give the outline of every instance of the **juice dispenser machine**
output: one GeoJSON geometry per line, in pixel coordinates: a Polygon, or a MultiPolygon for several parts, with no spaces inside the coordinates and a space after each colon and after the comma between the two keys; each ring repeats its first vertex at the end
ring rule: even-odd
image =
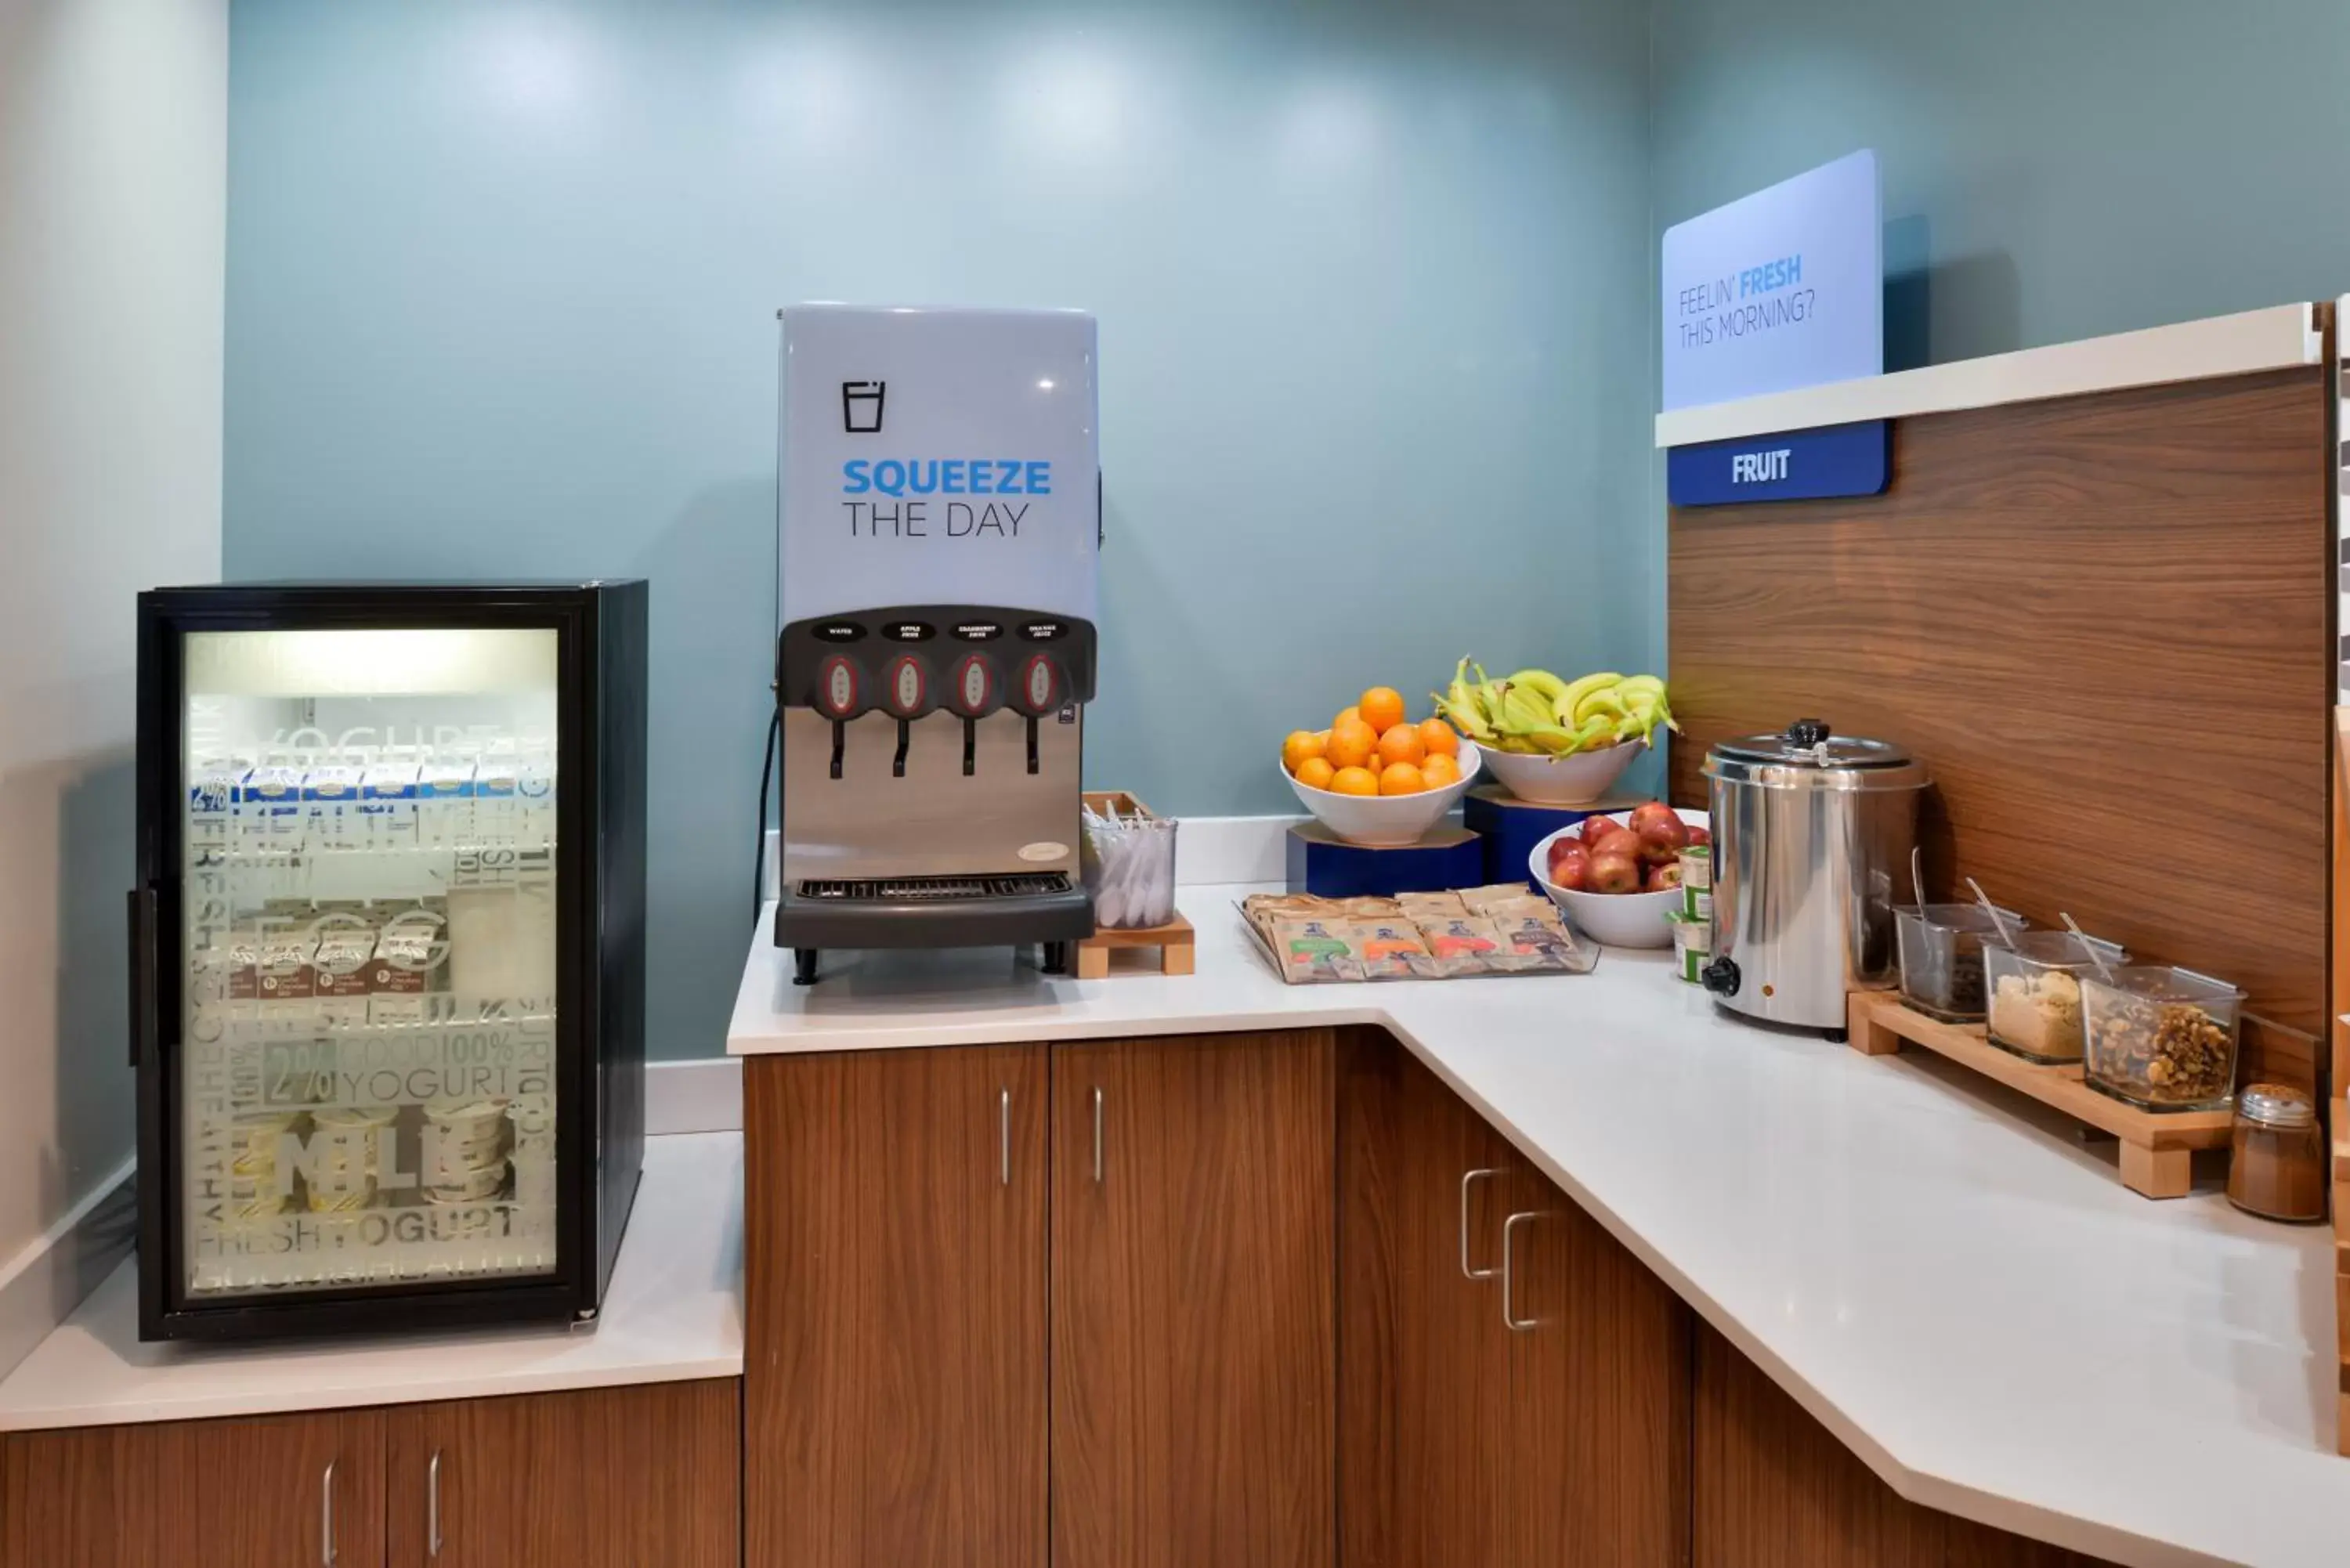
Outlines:
{"type": "Polygon", "coordinates": [[[1068,943],[1092,932],[1092,906],[1078,877],[1082,711],[1094,693],[1098,502],[1095,319],[1076,311],[866,308],[815,304],[783,310],[776,690],[782,752],[781,873],[774,940],[794,950],[798,983],[816,981],[822,950],[1039,944],[1047,971],[1066,970],[1068,943]]]}

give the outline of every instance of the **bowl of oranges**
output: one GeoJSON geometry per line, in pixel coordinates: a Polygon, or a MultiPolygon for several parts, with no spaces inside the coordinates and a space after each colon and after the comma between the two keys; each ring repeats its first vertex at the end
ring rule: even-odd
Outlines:
{"type": "Polygon", "coordinates": [[[1393,688],[1373,687],[1338,714],[1325,731],[1294,731],[1284,740],[1282,771],[1305,808],[1340,839],[1361,846],[1384,847],[1415,845],[1455,806],[1481,771],[1479,751],[1440,718],[1410,719],[1401,695],[1393,688]]]}

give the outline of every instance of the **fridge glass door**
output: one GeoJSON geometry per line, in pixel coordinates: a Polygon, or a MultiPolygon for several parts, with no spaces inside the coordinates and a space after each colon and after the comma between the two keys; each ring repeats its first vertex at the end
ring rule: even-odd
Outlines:
{"type": "Polygon", "coordinates": [[[191,631],[184,637],[182,1007],[177,1076],[182,1283],[191,1302],[253,1294],[552,1275],[556,1268],[556,1074],[557,631],[552,628],[191,631]]]}

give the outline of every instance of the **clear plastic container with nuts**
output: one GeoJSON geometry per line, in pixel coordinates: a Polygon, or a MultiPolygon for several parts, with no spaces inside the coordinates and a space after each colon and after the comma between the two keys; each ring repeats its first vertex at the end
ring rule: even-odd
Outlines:
{"type": "Polygon", "coordinates": [[[2091,1086],[2129,1103],[2161,1111],[2225,1108],[2232,1095],[2243,992],[2225,981],[2174,967],[2138,966],[2116,970],[2108,979],[2092,971],[2081,974],[2085,1033],[2085,1078],[2091,1086]]]}

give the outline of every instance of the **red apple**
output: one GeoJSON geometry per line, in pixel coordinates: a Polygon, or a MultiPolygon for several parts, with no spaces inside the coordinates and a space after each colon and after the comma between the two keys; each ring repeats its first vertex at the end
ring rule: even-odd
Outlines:
{"type": "Polygon", "coordinates": [[[1705,826],[1691,826],[1689,829],[1688,845],[1694,846],[1710,846],[1712,840],[1710,827],[1705,826]]]}
{"type": "Polygon", "coordinates": [[[1640,871],[1636,857],[1626,854],[1604,852],[1591,856],[1587,880],[1590,891],[1605,894],[1622,894],[1638,891],[1640,885],[1640,871]]]}
{"type": "Polygon", "coordinates": [[[1591,857],[1577,840],[1562,839],[1554,843],[1549,857],[1548,878],[1555,886],[1574,890],[1583,890],[1587,887],[1591,857]]]}
{"type": "Polygon", "coordinates": [[[1612,848],[1614,852],[1623,854],[1637,859],[1639,852],[1638,836],[1623,825],[1610,821],[1596,833],[1586,831],[1584,842],[1595,857],[1612,848]]]}
{"type": "Polygon", "coordinates": [[[1668,822],[1679,826],[1679,814],[1669,805],[1660,801],[1649,801],[1637,807],[1629,814],[1629,826],[1636,832],[1645,832],[1651,823],[1668,822]]]}
{"type": "Polygon", "coordinates": [[[1638,829],[1643,862],[1652,865],[1660,865],[1675,859],[1688,838],[1687,827],[1677,817],[1664,818],[1650,816],[1638,829]]]}
{"type": "Polygon", "coordinates": [[[1642,890],[1646,892],[1666,891],[1682,886],[1682,868],[1677,861],[1650,866],[1643,880],[1642,890]]]}

